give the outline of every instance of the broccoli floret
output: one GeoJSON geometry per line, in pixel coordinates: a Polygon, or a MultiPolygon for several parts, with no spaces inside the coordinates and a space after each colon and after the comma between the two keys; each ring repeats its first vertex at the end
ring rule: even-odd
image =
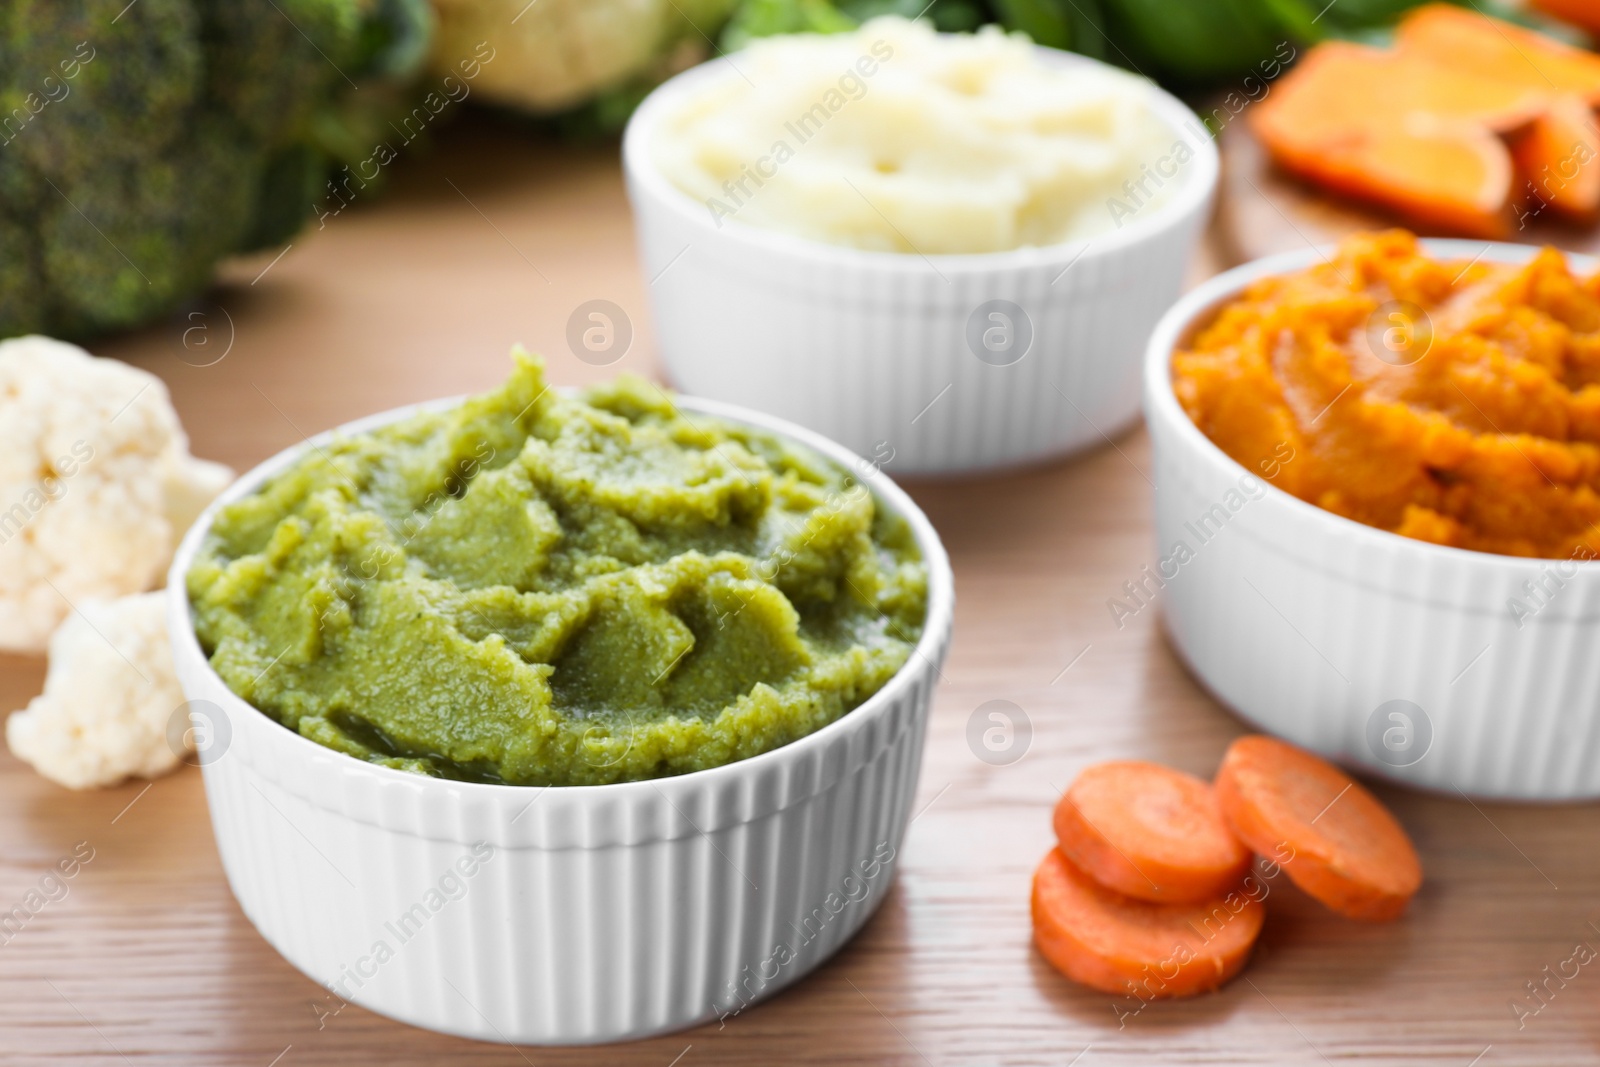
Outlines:
{"type": "Polygon", "coordinates": [[[259,149],[243,138],[238,126],[218,112],[200,114],[190,134],[170,145],[167,151],[132,168],[102,167],[71,181],[63,177],[44,206],[38,230],[47,286],[62,322],[111,327],[130,326],[167,309],[175,301],[204,287],[215,262],[239,246],[253,215],[259,188],[259,149]]]}
{"type": "Polygon", "coordinates": [[[46,327],[39,310],[42,306],[41,267],[33,256],[33,243],[26,227],[0,216],[0,322],[20,333],[40,332],[46,327]]]}
{"type": "Polygon", "coordinates": [[[389,46],[417,51],[416,34],[426,34],[427,14],[412,0],[102,0],[14,0],[0,7],[0,337],[38,331],[76,339],[160,318],[206,284],[218,259],[288,239],[303,223],[330,168],[329,156],[313,135],[319,113],[341,109],[371,78],[404,78],[416,68],[384,51],[389,46]]]}
{"type": "Polygon", "coordinates": [[[276,5],[265,2],[214,2],[203,4],[201,33],[208,61],[206,84],[208,97],[226,108],[259,143],[279,144],[303,125],[313,106],[331,90],[342,86],[354,88],[353,76],[344,71],[356,57],[361,33],[361,18],[352,0],[275,0],[276,5]],[[309,79],[313,94],[297,79],[309,79]],[[285,76],[290,69],[300,73],[293,77],[285,76]]]}
{"type": "Polygon", "coordinates": [[[15,152],[50,180],[73,179],[96,168],[137,164],[182,135],[186,116],[200,94],[203,72],[196,11],[191,0],[140,0],[114,21],[121,5],[114,0],[96,2],[23,0],[11,11],[9,33],[19,63],[0,72],[6,83],[2,100],[8,117],[20,124],[0,151],[15,152]]]}
{"type": "Polygon", "coordinates": [[[315,144],[299,142],[288,146],[268,160],[263,171],[251,228],[241,241],[237,251],[248,252],[279,246],[290,240],[306,221],[307,207],[324,195],[329,165],[327,154],[315,144]]]}

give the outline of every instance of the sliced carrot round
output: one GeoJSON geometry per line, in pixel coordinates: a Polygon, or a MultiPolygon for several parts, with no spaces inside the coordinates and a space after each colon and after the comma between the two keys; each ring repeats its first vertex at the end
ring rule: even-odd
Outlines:
{"type": "Polygon", "coordinates": [[[1251,848],[1281,865],[1294,883],[1332,910],[1352,918],[1379,922],[1397,917],[1422,883],[1420,860],[1409,838],[1394,817],[1370,792],[1334,766],[1292,745],[1262,735],[1237,738],[1226,752],[1214,786],[1220,806],[1232,829],[1251,848]]]}
{"type": "Polygon", "coordinates": [[[1062,797],[1055,810],[1054,824],[1062,852],[1078,867],[1106,887],[1140,899],[1171,903],[1198,902],[1222,895],[1237,884],[1250,867],[1251,854],[1225,822],[1209,784],[1189,774],[1145,761],[1110,761],[1085,769],[1062,797]]]}
{"type": "Polygon", "coordinates": [[[1046,959],[1067,978],[1108,993],[1136,995],[1143,1000],[1195,995],[1218,987],[1241,970],[1261,929],[1266,909],[1242,887],[1215,899],[1197,904],[1161,904],[1135,899],[1103,887],[1073,865],[1058,849],[1052,849],[1036,870],[1033,884],[1032,909],[1035,942],[1046,959]]]}

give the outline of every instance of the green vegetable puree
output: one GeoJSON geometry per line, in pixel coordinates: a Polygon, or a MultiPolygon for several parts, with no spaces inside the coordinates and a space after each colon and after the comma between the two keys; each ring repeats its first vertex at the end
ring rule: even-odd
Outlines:
{"type": "Polygon", "coordinates": [[[546,387],[541,362],[520,352],[505,385],[444,412],[422,414],[323,446],[219,513],[187,579],[197,634],[215,670],[236,694],[307,738],[361,759],[427,775],[522,785],[575,785],[646,779],[716,767],[782,746],[843,716],[884,685],[909,657],[924,624],[927,572],[906,524],[883,511],[846,471],[795,444],[708,417],[682,413],[656,386],[629,376],[570,397],[546,387]]]}

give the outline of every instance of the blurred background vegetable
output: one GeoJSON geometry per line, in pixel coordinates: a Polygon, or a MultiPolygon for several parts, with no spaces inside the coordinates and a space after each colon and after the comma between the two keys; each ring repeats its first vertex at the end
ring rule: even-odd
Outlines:
{"type": "MultiPolygon", "coordinates": [[[[721,36],[722,45],[732,50],[753,38],[787,32],[837,32],[878,14],[924,15],[945,31],[970,30],[988,22],[1027,33],[1040,44],[1077,52],[1136,70],[1179,90],[1203,88],[1260,72],[1261,64],[1281,60],[1283,45],[1305,46],[1327,38],[1381,39],[1400,16],[1423,0],[1220,0],[932,0],[778,0],[743,0],[721,36]]],[[[1501,0],[1478,0],[1470,5],[1498,16],[1520,18],[1518,8],[1501,0]]],[[[1559,7],[1594,9],[1593,0],[1537,0],[1552,13],[1559,7]]]]}
{"type": "Polygon", "coordinates": [[[438,23],[434,69],[448,74],[455,59],[485,41],[494,49],[495,61],[485,67],[473,90],[487,100],[541,115],[564,113],[569,127],[605,129],[619,128],[648,90],[665,78],[706,58],[713,48],[713,38],[735,6],[736,0],[434,0],[438,23]]]}
{"type": "MultiPolygon", "coordinates": [[[[1422,0],[1170,0],[539,0],[433,0],[440,24],[435,66],[444,71],[449,58],[487,40],[499,57],[477,87],[485,99],[535,116],[552,117],[565,132],[609,132],[620,128],[644,95],[664,78],[716,52],[736,51],[756,38],[794,32],[843,32],[879,14],[929,18],[942,32],[971,31],[991,22],[1027,34],[1038,43],[1083,54],[1144,73],[1177,90],[1198,90],[1281,69],[1284,56],[1329,37],[1382,41],[1399,17],[1422,0]]],[[[1474,6],[1501,17],[1527,20],[1516,0],[1476,0],[1474,6]]],[[[1535,0],[1546,9],[1592,7],[1592,0],[1535,0]]]]}
{"type": "MultiPolygon", "coordinates": [[[[362,167],[364,194],[383,180],[369,175],[377,149],[422,91],[416,76],[430,64],[435,78],[459,73],[463,57],[494,55],[474,68],[472,98],[550,120],[566,133],[615,131],[655,83],[711,55],[778,32],[842,32],[878,14],[922,15],[944,31],[969,31],[993,22],[1037,40],[1138,70],[1182,91],[1229,85],[1280,67],[1290,43],[1298,50],[1328,36],[1380,39],[1415,0],[1002,0],[398,0],[57,0],[0,3],[0,338],[37,331],[75,340],[158,320],[204,289],[218,260],[233,254],[283,246],[320,205],[347,206],[350,175],[362,167]]],[[[1588,0],[1531,0],[1541,11],[1579,18],[1591,12],[1588,0]]],[[[1502,0],[1477,0],[1473,5],[1536,20],[1502,0]]]]}
{"type": "Polygon", "coordinates": [[[1281,168],[1331,193],[1386,208],[1420,231],[1506,239],[1545,207],[1573,222],[1592,223],[1600,211],[1600,142],[1596,134],[1595,108],[1600,106],[1600,57],[1537,32],[1454,5],[1434,2],[1412,10],[1399,22],[1392,47],[1378,48],[1351,42],[1327,42],[1312,48],[1249,114],[1249,127],[1281,168]]]}
{"type": "Polygon", "coordinates": [[[402,87],[426,59],[431,14],[425,0],[89,0],[54,0],[0,6],[0,337],[36,332],[77,339],[156,320],[207,285],[215,263],[226,255],[282,244],[301,227],[334,167],[370,152],[370,132],[401,99],[402,87]]]}
{"type": "Polygon", "coordinates": [[[1600,34],[1600,4],[1592,0],[1531,0],[1533,7],[1552,17],[1569,22],[1592,34],[1600,34]]]}

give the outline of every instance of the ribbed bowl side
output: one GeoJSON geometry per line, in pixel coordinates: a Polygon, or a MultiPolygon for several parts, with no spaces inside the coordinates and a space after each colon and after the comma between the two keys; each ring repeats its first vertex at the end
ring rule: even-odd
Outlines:
{"type": "MultiPolygon", "coordinates": [[[[883,506],[906,518],[928,567],[928,617],[910,660],[879,692],[837,721],[789,744],[734,764],[656,781],[545,789],[461,783],[395,771],[337,754],[286,729],[232,693],[210,667],[193,630],[184,579],[216,513],[339,432],[358,433],[454,400],[373,415],[277,455],[241,478],[207,509],[182,541],[168,575],[167,621],[177,675],[197,720],[219,741],[201,757],[206,791],[223,870],[246,916],[279,952],[322,987],[309,1006],[326,1016],[348,1001],[418,1026],[491,1041],[543,1044],[598,1043],[683,1028],[772,994],[824,960],[864,923],[888,891],[916,785],[933,688],[950,641],[954,592],[948,557],[924,514],[891,480],[875,475],[863,479],[883,506]]],[[[850,470],[862,462],[833,442],[763,415],[693,398],[679,398],[685,409],[754,426],[802,444],[850,470]]]]}
{"type": "MultiPolygon", "coordinates": [[[[485,841],[484,833],[505,811],[483,811],[474,794],[424,789],[409,794],[452,829],[438,839],[376,825],[338,805],[323,806],[265,770],[289,733],[242,703],[228,708],[234,739],[229,751],[202,768],[226,875],[248,918],[290,962],[329,991],[313,1004],[332,1013],[346,1000],[415,1025],[485,1040],[549,1045],[614,1041],[677,1029],[732,1011],[785,987],[837,950],[871,915],[889,888],[915,788],[940,644],[933,659],[897,695],[857,762],[841,743],[797,763],[771,761],[720,796],[704,794],[699,809],[713,829],[637,843],[555,848],[485,841]],[[728,821],[728,810],[761,811],[750,795],[768,787],[763,777],[818,774],[829,761],[844,770],[828,787],[747,820],[728,821]]],[[[619,832],[604,804],[565,808],[579,838],[604,841],[619,832]]],[[[363,775],[367,767],[334,757],[311,775],[363,775]]],[[[502,790],[531,800],[524,817],[540,809],[539,790],[502,790]]],[[[190,678],[193,699],[212,699],[203,679],[190,678]]],[[[693,822],[687,803],[657,798],[693,822]]]]}
{"type": "Polygon", "coordinates": [[[1158,555],[1171,559],[1180,540],[1194,551],[1160,592],[1172,642],[1197,676],[1219,699],[1256,724],[1295,743],[1402,782],[1445,791],[1504,798],[1573,799],[1600,796],[1600,655],[1600,565],[1525,560],[1445,549],[1360,527],[1270,489],[1211,524],[1199,525],[1247,473],[1154,410],[1150,418],[1155,458],[1158,555]],[[1433,735],[1427,751],[1407,766],[1378,750],[1369,723],[1381,705],[1399,698],[1420,707],[1433,735]],[[1519,623],[1510,602],[1536,603],[1524,587],[1560,565],[1567,575],[1546,606],[1519,623]]]}
{"type": "Polygon", "coordinates": [[[914,256],[902,271],[855,270],[846,265],[809,267],[819,276],[800,282],[792,275],[803,263],[778,264],[737,244],[716,244],[672,214],[640,212],[639,241],[647,272],[663,271],[650,291],[663,357],[674,383],[685,391],[755,408],[807,426],[870,458],[893,454],[886,468],[897,473],[962,471],[1036,460],[1098,444],[1139,416],[1139,362],[1151,325],[1178,295],[1182,268],[1201,220],[1198,216],[1151,239],[1063,269],[1057,264],[991,274],[939,273],[914,256]],[[967,321],[983,303],[1000,298],[1021,306],[1033,329],[1032,347],[1020,361],[999,367],[979,360],[968,346],[967,321]]]}
{"type": "MultiPolygon", "coordinates": [[[[1218,168],[1215,148],[1200,122],[1182,103],[1152,88],[1149,104],[1187,149],[1181,183],[1171,201],[1119,231],[1082,243],[980,255],[872,254],[754,229],[691,202],[656,170],[649,146],[655,122],[696,86],[728,73],[724,61],[711,61],[659,87],[635,114],[625,138],[624,159],[643,269],[662,358],[674,383],[686,392],[764,411],[813,429],[897,474],[955,473],[1029,462],[1094,446],[1138,417],[1141,354],[1153,323],[1179,294],[1183,273],[1208,214],[1218,168]],[[1002,366],[980,357],[970,336],[991,322],[981,306],[997,299],[1023,310],[1009,326],[1033,334],[1025,354],[1002,366]]],[[[1093,61],[1041,48],[1045,63],[1077,65],[1093,61]]]]}

